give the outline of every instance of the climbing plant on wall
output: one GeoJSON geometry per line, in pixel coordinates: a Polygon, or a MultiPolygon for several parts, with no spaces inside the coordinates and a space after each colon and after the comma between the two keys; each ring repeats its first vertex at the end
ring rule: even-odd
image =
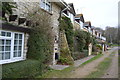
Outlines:
{"type": "Polygon", "coordinates": [[[62,17],[60,21],[60,31],[65,30],[65,32],[67,40],[70,50],[71,51],[73,51],[73,44],[74,38],[73,40],[74,36],[73,26],[70,19],[71,18],[63,17],[62,17]]]}
{"type": "Polygon", "coordinates": [[[31,31],[29,35],[28,43],[28,47],[27,58],[30,59],[38,60],[39,61],[39,65],[41,65],[41,69],[40,72],[42,73],[45,69],[46,62],[47,63],[51,63],[52,59],[53,43],[53,37],[51,23],[51,18],[49,14],[44,12],[40,10],[36,11],[40,13],[39,14],[35,12],[32,12],[28,14],[28,20],[30,20],[30,22],[29,26],[31,29],[31,31]]]}
{"type": "Polygon", "coordinates": [[[59,62],[61,62],[63,64],[73,64],[73,59],[71,55],[71,54],[73,50],[73,42],[74,38],[73,40],[74,35],[73,26],[70,19],[66,17],[62,17],[59,21],[60,22],[59,26],[60,28],[60,32],[63,33],[63,39],[61,36],[62,41],[61,45],[62,44],[65,46],[61,46],[60,49],[60,57],[59,62]]]}

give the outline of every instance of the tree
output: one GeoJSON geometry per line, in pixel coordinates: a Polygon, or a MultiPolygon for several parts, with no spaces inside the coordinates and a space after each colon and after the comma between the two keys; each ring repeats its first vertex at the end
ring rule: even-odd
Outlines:
{"type": "Polygon", "coordinates": [[[106,39],[107,37],[107,42],[109,43],[118,44],[118,28],[114,27],[106,27],[105,34],[106,39]]]}

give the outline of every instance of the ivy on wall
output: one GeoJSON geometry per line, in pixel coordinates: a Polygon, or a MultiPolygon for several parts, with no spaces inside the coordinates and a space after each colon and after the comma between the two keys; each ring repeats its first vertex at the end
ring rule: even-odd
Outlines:
{"type": "Polygon", "coordinates": [[[59,23],[60,31],[61,32],[62,32],[64,36],[63,35],[63,39],[61,36],[62,42],[61,44],[65,45],[60,47],[60,51],[61,55],[60,53],[60,58],[58,62],[62,63],[63,64],[73,64],[73,60],[74,61],[71,55],[71,54],[73,50],[73,44],[74,38],[73,40],[74,36],[73,26],[70,19],[66,17],[62,17],[61,20],[59,20],[60,25],[59,23]]]}
{"type": "Polygon", "coordinates": [[[64,30],[66,35],[67,41],[71,52],[72,50],[73,52],[73,48],[74,36],[73,26],[70,19],[66,17],[62,17],[60,21],[59,20],[60,24],[60,31],[63,31],[64,30]]]}

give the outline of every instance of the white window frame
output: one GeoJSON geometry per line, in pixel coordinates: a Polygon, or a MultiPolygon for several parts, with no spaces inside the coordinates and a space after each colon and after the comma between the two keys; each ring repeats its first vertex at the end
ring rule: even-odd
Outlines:
{"type": "Polygon", "coordinates": [[[11,48],[10,55],[10,59],[4,60],[0,60],[0,64],[12,63],[13,62],[24,60],[23,54],[24,50],[24,33],[20,32],[16,32],[4,30],[0,30],[0,32],[1,34],[1,31],[8,32],[12,33],[11,34],[11,37],[8,37],[0,36],[0,39],[4,39],[8,40],[6,39],[11,40],[11,48]],[[22,34],[22,38],[21,41],[22,39],[22,44],[21,57],[13,57],[14,51],[14,39],[15,41],[14,37],[15,33],[20,34],[22,34]]]}
{"type": "Polygon", "coordinates": [[[50,0],[40,0],[40,7],[45,10],[49,12],[53,11],[52,10],[51,2],[49,3],[48,1],[50,0]],[[50,10],[47,10],[47,5],[51,6],[50,7],[50,10]],[[44,3],[44,4],[43,5],[43,3],[44,3]]]}

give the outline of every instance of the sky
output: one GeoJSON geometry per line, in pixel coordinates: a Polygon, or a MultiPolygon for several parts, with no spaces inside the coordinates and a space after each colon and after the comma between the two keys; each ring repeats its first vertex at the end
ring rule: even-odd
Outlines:
{"type": "Polygon", "coordinates": [[[84,17],[85,21],[91,21],[92,26],[99,27],[103,29],[105,29],[106,26],[115,27],[119,26],[118,25],[118,3],[120,0],[63,0],[66,1],[68,3],[73,3],[77,14],[78,14],[82,13],[84,17]]]}

